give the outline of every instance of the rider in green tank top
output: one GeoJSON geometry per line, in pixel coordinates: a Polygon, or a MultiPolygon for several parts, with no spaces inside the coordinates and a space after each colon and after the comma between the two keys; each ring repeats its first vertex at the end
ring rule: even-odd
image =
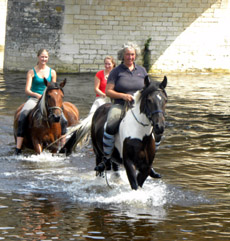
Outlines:
{"type": "MultiPolygon", "coordinates": [[[[38,76],[35,70],[35,68],[33,68],[34,74],[34,76],[32,80],[32,84],[31,91],[42,95],[46,87],[44,83],[44,79],[38,76]]],[[[52,78],[51,72],[51,68],[50,67],[50,72],[48,77],[47,80],[49,82],[51,82],[52,78]]]]}
{"type": "MultiPolygon", "coordinates": [[[[45,49],[40,49],[37,54],[38,60],[37,65],[32,69],[27,72],[27,78],[25,90],[26,95],[29,97],[25,103],[20,113],[19,119],[18,122],[18,126],[16,146],[15,154],[17,155],[21,153],[21,149],[23,142],[25,133],[26,125],[26,119],[30,111],[35,107],[42,95],[46,87],[44,83],[44,77],[50,82],[56,82],[56,71],[47,66],[48,58],[49,58],[48,51],[45,49]]],[[[67,121],[63,113],[61,122],[62,128],[62,135],[64,135],[66,131],[67,121]]]]}

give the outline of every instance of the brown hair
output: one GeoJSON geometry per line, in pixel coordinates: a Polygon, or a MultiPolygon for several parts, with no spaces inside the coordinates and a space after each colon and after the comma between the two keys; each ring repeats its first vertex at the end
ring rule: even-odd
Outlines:
{"type": "Polygon", "coordinates": [[[41,50],[40,48],[38,52],[37,53],[37,57],[39,57],[42,53],[43,52],[45,51],[49,54],[47,50],[43,48],[41,50]]]}
{"type": "Polygon", "coordinates": [[[104,63],[106,59],[110,60],[112,62],[113,66],[114,69],[116,67],[116,63],[113,57],[111,56],[106,56],[104,59],[104,63]]]}
{"type": "MultiPolygon", "coordinates": [[[[49,55],[48,51],[46,49],[42,48],[40,49],[39,49],[37,53],[37,57],[38,57],[44,52],[42,51],[46,51],[48,55],[49,55]]],[[[40,62],[37,62],[37,66],[39,63],[40,62]]]]}

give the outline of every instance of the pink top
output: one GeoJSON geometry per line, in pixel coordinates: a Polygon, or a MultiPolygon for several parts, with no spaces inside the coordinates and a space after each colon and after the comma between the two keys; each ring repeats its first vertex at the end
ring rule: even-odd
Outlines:
{"type": "MultiPolygon", "coordinates": [[[[97,72],[96,75],[96,76],[100,81],[99,89],[104,93],[105,93],[105,92],[107,81],[105,78],[104,74],[104,70],[101,70],[97,72]]],[[[100,95],[96,94],[97,97],[100,95]]]]}

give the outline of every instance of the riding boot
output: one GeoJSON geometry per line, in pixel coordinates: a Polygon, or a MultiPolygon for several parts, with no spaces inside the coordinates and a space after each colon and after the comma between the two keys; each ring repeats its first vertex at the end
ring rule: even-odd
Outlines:
{"type": "Polygon", "coordinates": [[[21,155],[21,149],[16,148],[15,151],[15,155],[21,155]]]}
{"type": "Polygon", "coordinates": [[[106,169],[107,170],[111,170],[111,163],[110,161],[112,153],[114,148],[114,144],[115,140],[114,139],[114,135],[111,135],[104,131],[103,140],[103,145],[104,157],[102,162],[98,164],[95,168],[95,171],[102,172],[106,169]]]}

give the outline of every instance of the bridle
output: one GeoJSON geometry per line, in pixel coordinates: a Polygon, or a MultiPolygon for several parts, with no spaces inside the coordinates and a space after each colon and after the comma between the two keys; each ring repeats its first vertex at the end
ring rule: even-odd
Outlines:
{"type": "MultiPolygon", "coordinates": [[[[150,111],[147,104],[146,103],[145,110],[145,114],[148,119],[150,123],[148,124],[142,123],[144,122],[139,121],[137,117],[133,111],[131,107],[130,109],[132,114],[134,118],[137,122],[138,123],[143,126],[146,127],[153,124],[152,121],[151,117],[156,114],[162,113],[163,115],[164,116],[165,116],[165,112],[163,110],[159,110],[158,108],[158,110],[150,111]]],[[[130,106],[130,104],[127,105],[130,106]]]]}
{"type": "MultiPolygon", "coordinates": [[[[46,105],[46,109],[47,107],[48,112],[54,110],[55,109],[59,109],[62,113],[63,111],[61,107],[55,106],[49,107],[47,103],[46,105]]],[[[56,90],[61,90],[64,96],[64,92],[62,88],[56,87],[48,87],[46,93],[51,90],[58,89],[56,90]]]]}
{"type": "MultiPolygon", "coordinates": [[[[55,106],[49,106],[46,100],[45,104],[45,107],[47,111],[46,115],[43,114],[41,110],[41,112],[43,120],[46,121],[48,126],[49,126],[48,121],[49,123],[49,119],[51,116],[52,113],[53,115],[53,111],[57,109],[58,110],[61,112],[61,116],[63,112],[63,107],[55,106]]],[[[46,95],[48,91],[55,89],[60,89],[63,93],[64,95],[64,92],[62,88],[56,87],[48,87],[46,91],[46,95]]],[[[38,110],[37,108],[37,110],[36,113],[38,110]]]]}
{"type": "Polygon", "coordinates": [[[49,107],[47,106],[48,113],[53,114],[53,110],[57,110],[56,109],[61,111],[61,114],[63,112],[63,108],[61,107],[55,106],[49,107]]]}
{"type": "Polygon", "coordinates": [[[161,113],[165,116],[165,112],[162,110],[155,110],[151,112],[147,106],[146,104],[146,108],[144,109],[146,109],[146,113],[145,113],[150,122],[151,122],[151,117],[156,114],[161,113]]]}

